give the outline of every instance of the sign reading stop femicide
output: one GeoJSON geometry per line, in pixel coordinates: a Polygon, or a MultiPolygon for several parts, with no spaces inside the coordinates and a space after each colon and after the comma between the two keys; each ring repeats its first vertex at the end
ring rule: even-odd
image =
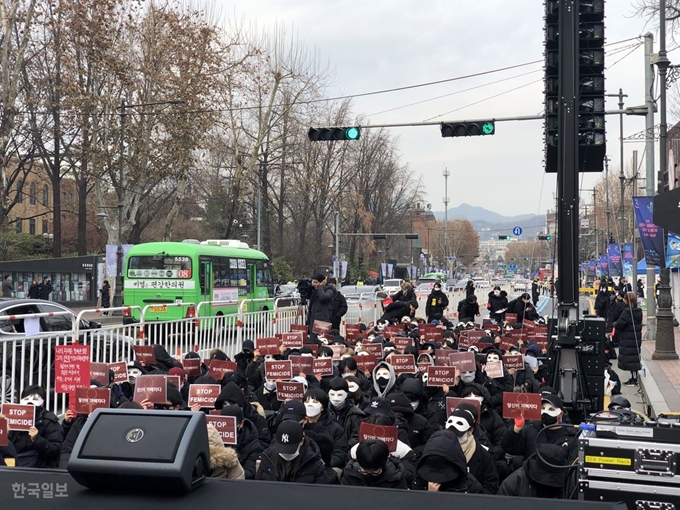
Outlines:
{"type": "Polygon", "coordinates": [[[397,375],[406,374],[415,374],[417,370],[415,360],[412,354],[406,355],[391,355],[388,359],[394,370],[397,375]]]}
{"type": "Polygon", "coordinates": [[[485,372],[488,377],[494,379],[503,377],[504,373],[503,370],[503,364],[500,360],[498,361],[490,361],[486,363],[485,368],[485,372]]]}
{"type": "Polygon", "coordinates": [[[152,403],[167,403],[167,380],[165,375],[143,375],[136,378],[133,401],[140,403],[145,400],[146,400],[152,403]]]}
{"type": "Polygon", "coordinates": [[[36,407],[32,405],[10,404],[2,404],[2,413],[7,420],[9,430],[22,431],[27,431],[34,426],[35,421],[36,407]]]}
{"type": "Polygon", "coordinates": [[[218,431],[225,445],[237,445],[237,428],[236,417],[232,416],[222,416],[208,415],[206,418],[207,423],[211,423],[218,431]]]}
{"type": "Polygon", "coordinates": [[[303,348],[304,336],[302,332],[291,332],[289,333],[283,333],[281,336],[281,346],[292,349],[298,349],[303,348]]]}
{"type": "Polygon", "coordinates": [[[105,363],[90,363],[90,378],[97,381],[103,386],[108,386],[109,382],[109,366],[105,363]]]}
{"type": "Polygon", "coordinates": [[[503,392],[503,419],[523,418],[527,420],[540,420],[542,408],[541,395],[533,393],[519,393],[503,392]]]}
{"type": "Polygon", "coordinates": [[[456,367],[440,366],[427,366],[427,386],[442,386],[446,385],[451,386],[455,385],[456,381],[456,367]]]}
{"type": "Polygon", "coordinates": [[[383,425],[385,426],[371,424],[363,422],[360,424],[359,435],[359,441],[378,439],[382,441],[387,445],[390,452],[396,452],[398,441],[398,427],[394,425],[383,425]]]}
{"type": "Polygon", "coordinates": [[[188,404],[190,408],[197,403],[202,408],[211,409],[215,407],[215,402],[221,391],[221,386],[218,384],[189,384],[188,404]]]}
{"type": "Polygon", "coordinates": [[[322,358],[318,359],[314,359],[313,364],[313,372],[315,376],[320,377],[329,376],[333,376],[333,369],[332,358],[322,358]]]}
{"type": "Polygon", "coordinates": [[[110,408],[110,388],[98,388],[84,387],[75,389],[75,410],[76,414],[88,415],[98,408],[110,408]]]}
{"type": "Polygon", "coordinates": [[[0,416],[0,447],[4,447],[8,446],[8,423],[6,418],[0,416]]]}
{"type": "Polygon", "coordinates": [[[413,341],[410,337],[400,336],[395,336],[392,341],[396,346],[399,350],[403,350],[413,345],[413,341]]]}
{"type": "Polygon", "coordinates": [[[303,383],[299,382],[293,382],[277,381],[276,386],[277,400],[284,402],[290,400],[304,401],[305,388],[303,383]]]}
{"type": "Polygon", "coordinates": [[[341,359],[341,355],[347,348],[343,345],[329,345],[328,347],[332,350],[333,354],[332,359],[335,360],[339,360],[341,359]]]}
{"type": "Polygon", "coordinates": [[[503,363],[506,369],[510,370],[511,369],[524,369],[524,360],[522,354],[509,354],[507,355],[503,355],[502,358],[503,363]]]}
{"type": "Polygon", "coordinates": [[[272,381],[285,380],[289,380],[293,378],[292,362],[289,360],[267,360],[265,363],[265,373],[266,379],[272,381]]]}
{"type": "Polygon", "coordinates": [[[449,365],[457,368],[459,372],[474,372],[476,369],[476,361],[474,352],[454,352],[449,354],[449,365]]]}
{"type": "Polygon", "coordinates": [[[127,365],[125,362],[116,362],[108,365],[108,368],[113,371],[114,375],[114,383],[128,382],[129,378],[128,374],[127,365]]]}
{"type": "Polygon", "coordinates": [[[154,351],[152,346],[134,345],[134,350],[135,358],[139,361],[144,365],[152,365],[156,364],[156,359],[154,351]]]}
{"type": "Polygon", "coordinates": [[[90,385],[90,345],[75,345],[59,345],[55,346],[55,393],[72,393],[79,387],[85,387],[90,385]]]}

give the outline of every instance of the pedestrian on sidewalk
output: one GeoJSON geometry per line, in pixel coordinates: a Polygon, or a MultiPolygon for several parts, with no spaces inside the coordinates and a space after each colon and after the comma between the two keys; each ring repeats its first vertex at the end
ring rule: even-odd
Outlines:
{"type": "MultiPolygon", "coordinates": [[[[104,309],[108,309],[111,304],[111,288],[108,280],[104,280],[102,288],[100,289],[101,297],[101,307],[104,309]]],[[[102,315],[106,316],[108,315],[108,311],[103,311],[102,315]]]]}
{"type": "Polygon", "coordinates": [[[31,286],[29,288],[27,297],[30,299],[38,299],[40,298],[39,291],[39,285],[36,279],[33,279],[32,282],[31,286]]]}
{"type": "Polygon", "coordinates": [[[638,279],[637,282],[637,294],[638,298],[643,299],[644,299],[644,285],[641,279],[638,279]]]}
{"type": "Polygon", "coordinates": [[[12,282],[12,276],[10,275],[6,275],[4,280],[2,284],[2,297],[12,297],[14,289],[12,282]]]}
{"type": "Polygon", "coordinates": [[[642,330],[642,311],[637,305],[637,297],[635,293],[629,292],[623,297],[624,308],[615,324],[615,328],[619,341],[618,369],[630,371],[631,375],[630,379],[623,384],[626,386],[638,386],[638,373],[641,369],[641,359],[640,355],[642,330]]]}

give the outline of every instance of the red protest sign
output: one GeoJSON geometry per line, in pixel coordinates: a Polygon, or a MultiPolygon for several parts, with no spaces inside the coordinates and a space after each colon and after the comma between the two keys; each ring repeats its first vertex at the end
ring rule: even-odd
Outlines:
{"type": "Polygon", "coordinates": [[[346,322],[345,327],[346,332],[353,331],[360,332],[360,324],[356,323],[347,323],[346,322]]]}
{"type": "Polygon", "coordinates": [[[127,364],[124,362],[116,362],[108,365],[108,368],[113,371],[114,375],[114,383],[128,382],[129,378],[128,375],[127,364]]]}
{"type": "Polygon", "coordinates": [[[332,360],[340,360],[341,355],[347,348],[343,345],[330,345],[328,346],[333,352],[332,360]]]}
{"type": "Polygon", "coordinates": [[[306,375],[313,375],[313,362],[314,358],[310,356],[292,355],[288,357],[292,364],[292,373],[296,376],[302,373],[306,375]]]}
{"type": "Polygon", "coordinates": [[[383,347],[381,343],[366,343],[363,345],[363,349],[367,351],[369,354],[373,354],[379,356],[381,359],[383,355],[383,347]]]}
{"type": "Polygon", "coordinates": [[[461,372],[474,372],[476,369],[476,364],[475,353],[471,352],[454,352],[449,354],[449,365],[457,368],[461,372]]]}
{"type": "Polygon", "coordinates": [[[523,418],[529,420],[540,420],[542,407],[540,394],[530,393],[521,393],[503,392],[503,419],[523,418]]]}
{"type": "Polygon", "coordinates": [[[201,365],[201,360],[198,358],[184,358],[182,361],[183,368],[186,375],[190,377],[199,376],[202,374],[201,365]]]}
{"type": "Polygon", "coordinates": [[[281,345],[286,348],[294,349],[298,349],[303,347],[304,336],[302,332],[293,332],[289,333],[283,333],[281,336],[281,345]]]}
{"type": "Polygon", "coordinates": [[[327,335],[330,331],[333,325],[329,322],[315,320],[313,324],[312,332],[318,335],[327,335]]]}
{"type": "Polygon", "coordinates": [[[427,369],[427,386],[443,386],[445,385],[452,386],[456,384],[456,367],[440,366],[429,366],[427,369]]]}
{"type": "Polygon", "coordinates": [[[165,375],[143,375],[136,378],[133,400],[136,402],[141,402],[145,400],[154,403],[167,403],[167,380],[165,375]]]}
{"type": "Polygon", "coordinates": [[[98,408],[110,408],[110,388],[96,388],[84,387],[75,389],[75,410],[76,414],[83,414],[88,415],[98,408]]]}
{"type": "Polygon", "coordinates": [[[308,332],[308,326],[304,325],[295,324],[291,324],[290,327],[290,332],[295,331],[308,332]]]}
{"type": "Polygon", "coordinates": [[[501,336],[500,348],[505,351],[507,351],[511,348],[516,345],[516,343],[513,338],[512,338],[508,336],[501,336]]]}
{"type": "Polygon", "coordinates": [[[90,363],[90,379],[96,380],[98,382],[103,386],[108,386],[109,382],[109,366],[105,363],[90,363]]]}
{"type": "Polygon", "coordinates": [[[215,402],[221,391],[221,386],[218,384],[189,384],[188,403],[189,407],[198,404],[202,408],[210,409],[215,407],[215,402]]]}
{"type": "Polygon", "coordinates": [[[329,376],[333,376],[333,366],[331,358],[322,358],[318,359],[313,359],[313,372],[315,376],[320,377],[329,376]]]}
{"type": "Polygon", "coordinates": [[[156,359],[154,351],[152,346],[134,345],[134,350],[135,358],[143,365],[152,365],[156,364],[156,359]]]}
{"type": "Polygon", "coordinates": [[[532,321],[524,320],[522,323],[522,327],[532,332],[535,330],[536,326],[536,324],[532,321]]]}
{"type": "Polygon", "coordinates": [[[481,405],[479,401],[475,399],[469,398],[450,397],[446,397],[447,417],[451,415],[454,410],[462,403],[472,404],[477,410],[477,421],[478,423],[481,412],[481,405]]]}
{"type": "Polygon", "coordinates": [[[279,361],[275,360],[265,361],[265,375],[267,380],[271,381],[284,380],[288,380],[293,377],[292,362],[289,360],[283,360],[279,361]]]}
{"type": "Polygon", "coordinates": [[[461,349],[467,349],[471,346],[470,341],[471,341],[469,335],[463,334],[466,332],[461,332],[461,333],[458,340],[458,348],[461,349]]]}
{"type": "Polygon", "coordinates": [[[438,366],[449,366],[449,355],[453,352],[448,349],[436,349],[435,352],[435,364],[438,366]]]}
{"type": "Polygon", "coordinates": [[[387,425],[381,426],[363,422],[360,424],[359,435],[359,441],[378,439],[382,441],[387,445],[390,452],[396,452],[398,441],[398,428],[394,425],[387,425]]]}
{"type": "Polygon", "coordinates": [[[168,382],[173,384],[179,390],[182,386],[182,380],[179,375],[167,375],[167,380],[168,382]]]}
{"type": "Polygon", "coordinates": [[[420,324],[418,328],[421,333],[422,333],[426,331],[434,331],[438,329],[439,329],[437,325],[433,324],[420,324]]]}
{"type": "Polygon", "coordinates": [[[506,313],[505,316],[505,321],[509,323],[517,323],[518,321],[518,315],[516,314],[510,313],[506,313]]]}
{"type": "Polygon", "coordinates": [[[8,446],[8,423],[6,418],[0,416],[0,447],[4,447],[8,446]]]}
{"type": "Polygon", "coordinates": [[[426,331],[422,334],[425,340],[428,341],[441,341],[443,337],[443,333],[441,329],[437,328],[438,329],[426,331]]]}
{"type": "Polygon", "coordinates": [[[395,336],[392,341],[396,346],[398,349],[402,351],[407,348],[413,345],[413,340],[409,337],[399,336],[395,336]]]}
{"type": "Polygon", "coordinates": [[[503,365],[502,361],[488,361],[485,366],[485,372],[488,377],[493,379],[500,378],[504,376],[503,365]]]}
{"type": "Polygon", "coordinates": [[[370,354],[360,354],[354,357],[357,364],[358,371],[367,372],[365,371],[372,372],[378,362],[380,358],[378,355],[370,354]]]}
{"type": "Polygon", "coordinates": [[[303,383],[299,382],[293,382],[277,381],[276,384],[277,400],[284,402],[290,400],[304,401],[305,388],[303,383]]]}
{"type": "Polygon", "coordinates": [[[90,345],[59,345],[55,346],[55,381],[54,385],[56,393],[67,393],[71,394],[79,387],[85,387],[90,385],[90,345]]]}
{"type": "Polygon", "coordinates": [[[232,416],[222,416],[208,415],[206,418],[207,423],[211,423],[216,428],[220,435],[224,444],[227,445],[237,445],[237,428],[236,417],[232,416]]]}
{"type": "Polygon", "coordinates": [[[209,366],[209,376],[218,381],[222,379],[225,374],[232,372],[236,372],[238,368],[237,364],[233,361],[212,359],[209,366]]]}
{"type": "Polygon", "coordinates": [[[2,413],[7,420],[9,430],[24,431],[28,431],[35,423],[36,406],[32,405],[8,404],[2,404],[2,413]]]}
{"type": "Polygon", "coordinates": [[[404,333],[404,328],[401,326],[396,325],[392,325],[384,328],[385,337],[386,336],[390,336],[388,337],[393,338],[399,335],[404,333]]]}
{"type": "Polygon", "coordinates": [[[275,337],[269,337],[267,338],[260,338],[256,340],[257,349],[261,356],[270,355],[276,355],[280,353],[279,348],[279,339],[275,337]]]}
{"type": "Polygon", "coordinates": [[[406,374],[412,374],[416,373],[416,366],[414,356],[411,354],[407,355],[391,355],[388,360],[397,375],[406,374]]]}
{"type": "Polygon", "coordinates": [[[417,366],[419,372],[422,373],[427,373],[427,368],[433,366],[429,363],[418,363],[417,366]]]}
{"type": "Polygon", "coordinates": [[[510,370],[511,369],[523,369],[524,365],[523,354],[507,354],[502,356],[502,360],[504,365],[506,369],[510,370]]]}

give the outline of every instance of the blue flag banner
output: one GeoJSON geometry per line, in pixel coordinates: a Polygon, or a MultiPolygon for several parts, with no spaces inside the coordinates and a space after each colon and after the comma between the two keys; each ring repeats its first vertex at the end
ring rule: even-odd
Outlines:
{"type": "Polygon", "coordinates": [[[607,255],[600,255],[599,266],[600,276],[609,276],[608,257],[607,255]]]}
{"type": "Polygon", "coordinates": [[[633,274],[633,243],[624,243],[623,246],[622,261],[623,259],[623,276],[630,280],[633,274]]]}
{"type": "Polygon", "coordinates": [[[596,276],[597,272],[598,263],[594,260],[590,260],[588,263],[588,275],[591,276],[596,276]]]}
{"type": "Polygon", "coordinates": [[[680,235],[669,231],[668,236],[668,240],[666,260],[667,267],[672,268],[680,268],[680,235]]]}
{"type": "Polygon", "coordinates": [[[644,249],[646,262],[648,267],[655,266],[663,267],[665,262],[663,255],[664,248],[663,243],[663,229],[657,226],[653,222],[653,196],[642,196],[640,197],[633,197],[633,204],[641,242],[644,249]]]}
{"type": "Polygon", "coordinates": [[[621,265],[621,246],[617,243],[612,243],[607,246],[607,256],[609,259],[609,276],[621,276],[623,273],[623,269],[621,265]]]}

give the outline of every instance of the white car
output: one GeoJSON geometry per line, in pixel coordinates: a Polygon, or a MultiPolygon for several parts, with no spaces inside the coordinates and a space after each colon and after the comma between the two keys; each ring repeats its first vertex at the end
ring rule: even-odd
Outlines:
{"type": "Polygon", "coordinates": [[[392,295],[396,293],[401,289],[401,284],[405,281],[401,279],[388,279],[384,281],[382,286],[387,295],[392,295]]]}

